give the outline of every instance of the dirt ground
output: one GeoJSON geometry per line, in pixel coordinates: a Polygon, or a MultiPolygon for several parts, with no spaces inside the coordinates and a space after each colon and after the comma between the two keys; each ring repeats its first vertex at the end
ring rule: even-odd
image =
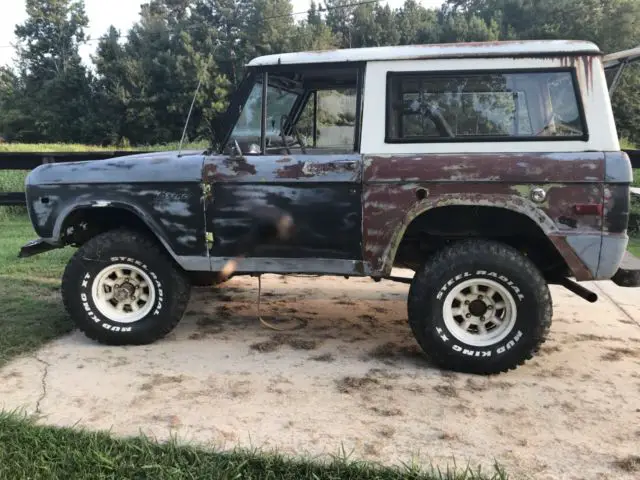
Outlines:
{"type": "Polygon", "coordinates": [[[539,357],[513,372],[490,378],[448,373],[435,369],[424,360],[406,322],[407,285],[359,279],[264,276],[262,308],[264,319],[291,331],[277,332],[264,327],[257,319],[257,278],[237,278],[218,289],[195,289],[186,318],[166,340],[147,347],[108,348],[95,344],[76,333],[55,341],[31,357],[18,359],[0,371],[0,408],[42,413],[42,423],[103,429],[122,435],[148,434],[162,440],[176,434],[179,439],[223,448],[256,447],[299,455],[338,454],[342,449],[356,458],[386,463],[415,462],[438,465],[484,466],[483,471],[499,461],[514,478],[559,479],[588,478],[611,479],[639,478],[634,456],[640,455],[640,302],[638,293],[601,282],[596,289],[602,299],[594,306],[560,288],[553,288],[555,314],[551,337],[539,357]]]}

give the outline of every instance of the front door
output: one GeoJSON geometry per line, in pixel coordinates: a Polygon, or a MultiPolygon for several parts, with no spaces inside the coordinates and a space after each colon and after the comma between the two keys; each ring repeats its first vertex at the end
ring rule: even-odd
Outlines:
{"type": "MultiPolygon", "coordinates": [[[[320,127],[329,132],[323,136],[315,122],[311,127],[308,112],[313,112],[313,123],[317,120],[319,96],[314,89],[313,95],[302,81],[284,86],[273,75],[268,81],[266,119],[261,119],[262,85],[258,80],[248,96],[224,154],[205,158],[203,180],[208,191],[206,207],[206,225],[210,240],[209,249],[212,270],[217,271],[229,260],[240,253],[246,256],[236,271],[240,273],[313,273],[351,275],[362,274],[362,156],[354,151],[353,143],[346,148],[325,148],[316,141],[319,136],[325,140],[343,138],[328,130],[326,120],[320,127]],[[266,207],[274,207],[291,215],[294,221],[293,236],[286,241],[260,245],[249,252],[238,252],[238,242],[248,234],[256,221],[255,213],[266,207]],[[262,128],[265,134],[263,153],[260,149],[262,128]]],[[[336,108],[349,109],[357,104],[341,99],[336,108]]],[[[340,116],[342,123],[346,117],[355,122],[355,114],[340,116]]],[[[351,127],[350,131],[353,139],[358,129],[351,127]]]]}
{"type": "Polygon", "coordinates": [[[248,234],[256,220],[253,213],[264,207],[275,207],[291,215],[294,221],[294,235],[286,242],[261,245],[248,254],[249,259],[244,261],[239,270],[255,272],[279,272],[355,274],[361,266],[362,255],[361,240],[361,156],[353,154],[347,155],[312,156],[306,155],[279,156],[211,157],[205,160],[205,178],[210,191],[207,207],[207,230],[214,238],[209,250],[213,270],[217,271],[229,258],[238,255],[237,242],[248,234]]]}

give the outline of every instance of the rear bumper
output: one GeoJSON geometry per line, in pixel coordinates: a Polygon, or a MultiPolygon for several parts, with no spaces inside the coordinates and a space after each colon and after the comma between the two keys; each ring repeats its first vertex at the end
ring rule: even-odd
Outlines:
{"type": "Polygon", "coordinates": [[[21,248],[17,258],[25,258],[40,254],[48,251],[60,248],[59,246],[40,238],[29,242],[22,247],[21,248]]]}
{"type": "Polygon", "coordinates": [[[623,258],[619,268],[615,274],[611,279],[616,285],[623,287],[640,287],[640,259],[627,252],[626,253],[623,258]]]}

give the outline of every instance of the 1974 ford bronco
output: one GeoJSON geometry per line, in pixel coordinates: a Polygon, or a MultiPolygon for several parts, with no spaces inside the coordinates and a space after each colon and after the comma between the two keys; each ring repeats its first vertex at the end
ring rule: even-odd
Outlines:
{"type": "Polygon", "coordinates": [[[487,375],[515,368],[536,354],[550,327],[553,308],[548,284],[561,284],[591,302],[598,297],[577,282],[610,279],[623,286],[638,286],[638,271],[624,267],[632,176],[630,160],[619,146],[601,51],[593,43],[576,41],[532,41],[387,47],[277,54],[256,58],[248,64],[244,80],[232,99],[215,148],[199,151],[131,155],[111,160],[42,165],[31,172],[26,182],[27,205],[38,239],[22,248],[22,257],[65,246],[79,247],[63,273],[63,302],[76,324],[91,339],[108,344],[145,344],[168,335],[184,314],[192,284],[214,283],[223,269],[234,274],[313,274],[390,279],[393,266],[415,270],[408,292],[408,321],[419,345],[434,362],[444,368],[487,375]]]}

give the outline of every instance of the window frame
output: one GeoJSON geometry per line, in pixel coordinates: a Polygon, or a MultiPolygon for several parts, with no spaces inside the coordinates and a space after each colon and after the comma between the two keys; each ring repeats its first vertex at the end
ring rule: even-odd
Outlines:
{"type": "Polygon", "coordinates": [[[421,71],[387,71],[385,90],[386,94],[385,105],[385,144],[437,144],[508,142],[582,141],[587,142],[590,138],[588,125],[584,107],[584,100],[582,96],[578,77],[575,68],[567,67],[549,67],[551,68],[511,69],[452,70],[434,71],[427,70],[421,71]],[[394,138],[390,136],[390,130],[393,119],[392,99],[393,101],[392,81],[397,78],[421,77],[426,78],[471,76],[496,74],[500,75],[519,74],[527,74],[530,73],[569,73],[571,77],[579,115],[583,129],[583,136],[486,136],[470,135],[462,137],[428,137],[394,138]]]}
{"type": "MultiPolygon", "coordinates": [[[[254,86],[261,82],[268,84],[270,76],[278,77],[280,72],[289,72],[295,69],[296,73],[304,74],[305,72],[327,68],[352,69],[356,72],[356,115],[354,137],[353,153],[359,153],[362,143],[362,118],[365,89],[364,81],[366,70],[366,62],[343,62],[320,64],[278,65],[269,65],[249,68],[239,86],[232,95],[226,112],[221,116],[222,120],[221,124],[227,126],[219,132],[220,142],[217,149],[218,153],[223,154],[225,148],[231,140],[232,133],[242,113],[243,108],[247,101],[254,86]]],[[[312,90],[322,90],[322,88],[310,89],[303,88],[297,100],[292,107],[290,123],[295,125],[306,104],[312,96],[312,90]]],[[[262,104],[261,109],[261,127],[260,152],[252,155],[271,155],[265,148],[265,136],[266,118],[268,114],[262,104]]],[[[291,125],[287,125],[285,130],[289,131],[291,125]]],[[[264,88],[263,90],[263,104],[264,102],[264,88]]]]}
{"type": "MultiPolygon", "coordinates": [[[[295,125],[304,111],[311,102],[313,110],[313,124],[312,128],[313,144],[312,148],[317,148],[317,135],[318,93],[323,92],[336,90],[336,87],[318,87],[307,90],[302,100],[297,114],[292,123],[295,125]]],[[[364,99],[363,78],[363,70],[358,70],[356,84],[353,88],[355,91],[355,99],[356,105],[354,125],[354,140],[352,144],[353,149],[351,153],[359,153],[361,142],[361,134],[362,104],[364,99]]]]}

